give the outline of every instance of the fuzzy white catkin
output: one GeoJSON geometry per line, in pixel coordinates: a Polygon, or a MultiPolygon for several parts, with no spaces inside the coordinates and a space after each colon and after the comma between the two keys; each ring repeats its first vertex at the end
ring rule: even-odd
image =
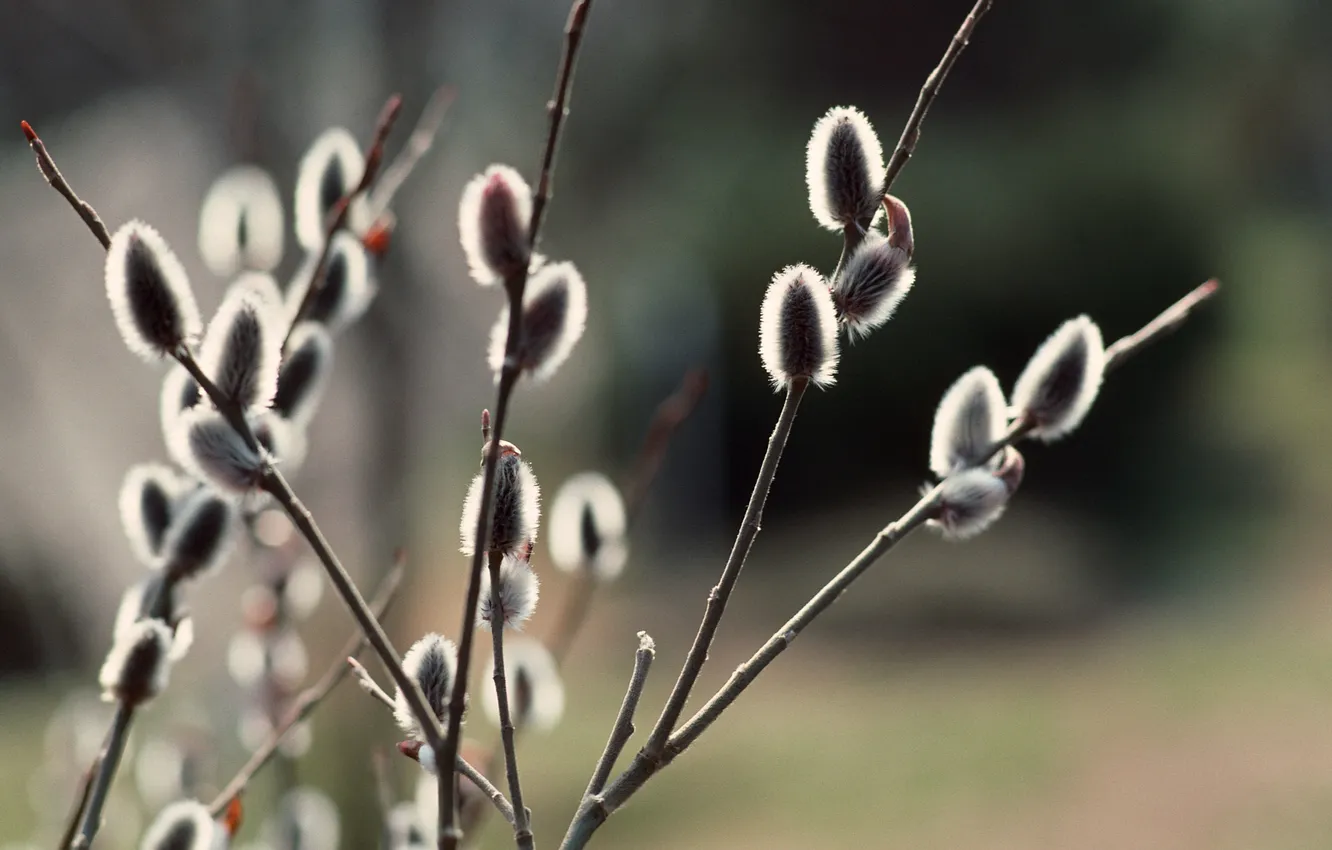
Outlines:
{"type": "Polygon", "coordinates": [[[880,201],[886,173],[882,145],[866,116],[854,107],[834,107],[816,122],[807,146],[806,173],[810,208],[819,224],[829,230],[838,230],[857,223],[867,226],[874,217],[880,201]]]}
{"type": "MultiPolygon", "coordinates": [[[[504,629],[521,630],[523,625],[533,614],[539,599],[540,581],[528,561],[515,556],[505,556],[502,561],[499,572],[499,613],[504,629]]],[[[490,571],[488,567],[482,570],[478,610],[477,625],[490,630],[496,614],[490,571]]]]}
{"type": "Polygon", "coordinates": [[[298,243],[308,251],[315,252],[321,248],[325,235],[328,215],[341,199],[349,193],[361,179],[365,165],[364,156],[354,136],[345,128],[338,127],[326,130],[315,140],[300,162],[295,192],[294,213],[295,232],[298,243]]]}
{"type": "Polygon", "coordinates": [[[172,519],[174,503],[196,483],[168,466],[158,463],[140,463],[127,472],[119,494],[118,505],[123,528],[135,557],[146,565],[156,565],[161,553],[162,543],[172,519]]]}
{"type": "MultiPolygon", "coordinates": [[[[366,311],[377,293],[377,285],[372,274],[367,250],[358,238],[346,231],[341,231],[333,237],[318,291],[310,299],[299,319],[314,321],[325,325],[334,336],[356,322],[366,311]]],[[[293,277],[287,293],[285,309],[289,322],[296,319],[312,283],[318,260],[318,254],[308,255],[293,277]]]]}
{"type": "MultiPolygon", "coordinates": [[[[569,356],[585,329],[588,312],[586,283],[571,262],[545,264],[529,278],[524,293],[523,302],[522,331],[516,354],[517,364],[522,373],[529,374],[537,381],[548,380],[569,356]]],[[[504,307],[491,331],[488,354],[488,363],[498,382],[504,364],[509,327],[509,308],[504,307]]]]}
{"type": "Polygon", "coordinates": [[[140,850],[224,850],[228,843],[228,837],[225,830],[213,820],[206,806],[195,800],[182,800],[170,804],[158,814],[149,827],[140,846],[140,850]]]}
{"type": "MultiPolygon", "coordinates": [[[[930,469],[936,476],[943,478],[960,469],[976,466],[986,459],[983,454],[1001,438],[1007,425],[1006,401],[997,377],[986,367],[978,366],[963,374],[945,393],[936,412],[931,440],[930,469]]],[[[1001,453],[987,463],[987,468],[994,469],[1003,457],[1001,453]]]]}
{"type": "Polygon", "coordinates": [[[284,213],[277,186],[268,172],[256,166],[247,164],[232,167],[217,178],[206,194],[200,211],[198,245],[203,261],[212,273],[220,277],[229,277],[243,270],[271,271],[281,260],[284,244],[284,213]]]}
{"type": "Polygon", "coordinates": [[[280,367],[276,392],[272,404],[273,413],[300,427],[308,427],[319,405],[332,370],[334,347],[328,331],[319,323],[303,321],[292,329],[288,343],[287,352],[280,367]]]}
{"type": "MultiPolygon", "coordinates": [[[[420,687],[427,705],[441,723],[446,723],[454,676],[457,666],[457,651],[453,642],[436,633],[430,633],[417,640],[403,657],[403,669],[420,687]]],[[[399,726],[408,737],[418,741],[424,740],[424,733],[412,712],[405,695],[399,687],[395,693],[394,717],[399,726]]]]}
{"type": "Polygon", "coordinates": [[[1088,413],[1099,391],[1104,375],[1106,361],[1103,340],[1099,327],[1085,315],[1065,322],[1037,350],[1015,384],[1012,401],[1013,413],[1018,416],[1027,415],[1035,424],[1029,435],[1047,442],[1054,441],[1076,429],[1088,413]]]}
{"type": "Polygon", "coordinates": [[[264,457],[250,448],[243,439],[220,414],[213,410],[192,410],[182,415],[178,427],[182,429],[184,445],[188,447],[189,469],[199,477],[209,481],[225,492],[243,494],[251,490],[258,482],[265,463],[264,457]]]}
{"type": "Polygon", "coordinates": [[[976,536],[1000,518],[1011,495],[1008,485],[988,469],[973,468],[954,473],[942,481],[940,514],[930,523],[941,530],[945,539],[961,540],[976,536]]]}
{"type": "Polygon", "coordinates": [[[584,471],[567,479],[557,493],[551,507],[549,522],[549,548],[551,559],[558,568],[567,572],[589,571],[600,581],[612,580],[620,574],[628,557],[626,510],[619,490],[604,474],[584,471]]]}
{"type": "Polygon", "coordinates": [[[176,580],[194,579],[210,573],[220,567],[230,553],[235,539],[238,518],[235,505],[206,487],[200,487],[181,502],[166,534],[162,547],[162,560],[166,568],[176,580]]]}
{"type": "MultiPolygon", "coordinates": [[[[514,554],[536,539],[540,518],[540,489],[531,467],[515,454],[501,454],[496,464],[494,491],[494,508],[491,519],[491,535],[486,550],[514,554]]],[[[461,552],[466,555],[473,555],[482,498],[484,475],[484,469],[472,479],[463,507],[460,523],[461,552]]]]}
{"type": "Polygon", "coordinates": [[[168,356],[179,346],[196,338],[201,331],[201,319],[185,270],[166,242],[156,230],[141,221],[133,220],[123,226],[112,236],[105,263],[105,287],[115,322],[128,348],[143,359],[150,360],[168,356]]]}
{"type": "Polygon", "coordinates": [[[528,232],[532,208],[531,190],[516,169],[503,165],[494,164],[468,182],[461,196],[458,221],[461,244],[468,262],[470,274],[477,283],[487,286],[510,278],[525,270],[531,260],[528,232]]]}
{"type": "Polygon", "coordinates": [[[99,673],[99,681],[105,701],[123,701],[135,705],[140,705],[152,699],[166,686],[169,676],[173,633],[169,626],[158,619],[141,619],[114,636],[111,648],[99,673]]]}
{"type": "Polygon", "coordinates": [[[237,402],[243,409],[267,407],[275,393],[285,325],[280,312],[250,285],[235,285],[230,288],[209,325],[201,346],[199,361],[201,367],[223,394],[237,402]]]}
{"type": "Polygon", "coordinates": [[[914,283],[915,271],[905,250],[890,244],[888,238],[872,230],[853,252],[833,285],[833,299],[842,320],[852,334],[863,337],[889,320],[914,283]]]}
{"type": "MultiPolygon", "coordinates": [[[[504,647],[505,661],[504,665],[511,717],[516,727],[548,731],[556,726],[562,717],[565,705],[565,690],[554,659],[540,641],[531,638],[518,637],[505,640],[504,647]]],[[[496,726],[500,723],[498,698],[493,687],[480,687],[482,706],[487,716],[496,726]]],[[[488,682],[492,679],[495,667],[493,655],[491,655],[481,680],[488,682]]]]}
{"type": "Polygon", "coordinates": [[[760,354],[763,364],[776,388],[783,388],[795,377],[807,377],[818,387],[834,384],[838,359],[837,323],[835,309],[829,289],[818,272],[808,266],[801,264],[787,267],[775,274],[763,300],[760,318],[760,354]]]}

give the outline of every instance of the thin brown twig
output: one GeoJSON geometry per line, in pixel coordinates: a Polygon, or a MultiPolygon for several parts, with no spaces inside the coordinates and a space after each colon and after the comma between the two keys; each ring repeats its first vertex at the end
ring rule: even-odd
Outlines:
{"type": "Polygon", "coordinates": [[[436,89],[427,103],[406,143],[395,158],[385,169],[368,197],[370,218],[376,219],[388,208],[397,192],[421,160],[433,145],[443,121],[456,97],[456,89],[450,85],[443,85],[436,89]]]}
{"type": "MultiPolygon", "coordinates": [[[[870,544],[822,588],[747,661],[738,667],[722,688],[686,722],[670,736],[660,760],[654,763],[639,758],[609,785],[603,794],[585,798],[560,850],[581,850],[599,826],[657,772],[686,750],[796,638],[811,622],[835,603],[854,581],[910,533],[923,525],[936,514],[940,506],[941,486],[935,486],[904,514],[881,530],[870,544]]],[[[1197,306],[1216,293],[1217,282],[1209,281],[1184,297],[1138,331],[1111,345],[1117,356],[1107,361],[1107,371],[1118,366],[1149,343],[1179,326],[1197,306]]],[[[1021,437],[1024,429],[1012,429],[995,451],[1021,437]]]]}
{"type": "MultiPolygon", "coordinates": [[[[215,818],[224,812],[229,803],[243,792],[251,779],[261,770],[276,753],[289,730],[310,715],[327,698],[350,671],[345,658],[358,655],[366,649],[367,640],[359,628],[347,641],[335,657],[334,661],[317,681],[297,695],[287,708],[281,721],[273,728],[265,742],[253,752],[249,759],[210,804],[210,812],[215,818]]],[[[397,594],[405,571],[405,562],[400,558],[382,581],[370,606],[375,617],[382,617],[397,594]]]]}
{"type": "Polygon", "coordinates": [[[358,182],[330,211],[319,256],[311,272],[311,278],[295,313],[283,345],[284,351],[295,327],[308,312],[323,283],[335,235],[347,226],[351,206],[355,199],[367,191],[373,183],[383,160],[385,144],[401,110],[402,100],[401,95],[393,94],[385,103],[376,122],[371,143],[367,150],[363,172],[358,182]]]}
{"type": "Polygon", "coordinates": [[[624,747],[635,732],[634,718],[655,654],[655,642],[645,631],[638,632],[639,646],[636,652],[634,666],[627,689],[605,748],[595,768],[583,799],[591,798],[601,793],[624,747]]]}
{"type": "MultiPolygon", "coordinates": [[[[260,470],[259,487],[273,496],[288,514],[293,523],[314,550],[340,597],[357,622],[397,685],[403,692],[413,715],[421,726],[428,745],[437,753],[443,750],[443,732],[438,719],[428,707],[418,684],[406,673],[392,644],[315,522],[313,517],[278,470],[266,459],[260,470]]],[[[190,348],[183,346],[172,355],[185,367],[220,413],[253,451],[259,452],[259,445],[240,407],[234,399],[222,393],[198,365],[190,348]]],[[[85,206],[61,179],[65,191],[61,191],[96,236],[103,241],[92,221],[99,221],[94,212],[91,218],[83,216],[80,206],[85,206]]],[[[54,162],[43,146],[38,166],[49,164],[54,170],[54,162]]],[[[117,764],[104,764],[101,773],[113,775],[117,764]]],[[[93,823],[92,806],[84,823],[93,823]]],[[[93,787],[93,801],[98,800],[98,791],[93,787]]]]}
{"type": "Polygon", "coordinates": [[[504,555],[500,552],[492,552],[489,557],[490,584],[492,600],[490,629],[492,633],[493,665],[493,680],[498,710],[508,786],[515,814],[514,828],[517,847],[521,850],[532,850],[534,844],[530,821],[530,811],[525,808],[516,753],[515,731],[509,699],[503,647],[504,613],[501,598],[501,569],[504,555]]]}
{"type": "Polygon", "coordinates": [[[918,95],[917,101],[907,121],[900,138],[887,164],[883,192],[887,194],[899,173],[913,154],[920,138],[921,125],[949,72],[968,43],[978,21],[991,8],[992,0],[978,0],[955,34],[937,66],[928,76],[918,95]]]}
{"type": "MultiPolygon", "coordinates": [[[[487,441],[491,449],[486,453],[473,556],[463,614],[459,645],[459,661],[455,680],[459,683],[451,695],[449,722],[441,763],[446,763],[457,755],[461,742],[461,720],[465,699],[485,552],[485,541],[489,539],[496,467],[511,394],[519,374],[517,357],[521,334],[522,305],[529,269],[525,266],[512,280],[504,282],[510,313],[491,436],[487,441]]],[[[545,211],[551,195],[556,156],[572,88],[578,53],[592,0],[574,0],[565,29],[565,39],[553,97],[548,106],[550,120],[528,230],[529,256],[538,244],[545,211]]],[[[462,837],[459,826],[455,782],[439,783],[439,811],[438,850],[456,850],[462,837]]]]}
{"type": "Polygon", "coordinates": [[[65,198],[105,249],[109,249],[111,238],[110,232],[93,207],[79,197],[65,179],[41,140],[28,122],[21,120],[21,127],[30,146],[36,155],[38,168],[50,186],[65,198]]]}
{"type": "Polygon", "coordinates": [[[672,438],[681,425],[692,415],[706,393],[709,383],[709,373],[704,367],[694,367],[685,373],[676,390],[659,404],[650,423],[634,465],[633,471],[627,480],[624,490],[624,501],[628,521],[632,523],[641,511],[651,487],[658,473],[672,438]]]}
{"type": "Polygon", "coordinates": [[[81,818],[86,808],[95,777],[100,771],[100,767],[103,761],[103,754],[100,750],[97,756],[85,772],[74,804],[66,820],[66,826],[57,847],[61,850],[66,850],[71,844],[78,829],[81,818]]]}
{"type": "Polygon", "coordinates": [[[783,407],[772,433],[739,531],[720,578],[709,594],[704,615],[697,634],[665,706],[636,761],[641,759],[649,763],[657,761],[669,736],[674,730],[692,689],[707,659],[709,649],[752,545],[760,529],[763,511],[784,449],[804,394],[809,384],[809,378],[797,377],[789,382],[783,407]]]}

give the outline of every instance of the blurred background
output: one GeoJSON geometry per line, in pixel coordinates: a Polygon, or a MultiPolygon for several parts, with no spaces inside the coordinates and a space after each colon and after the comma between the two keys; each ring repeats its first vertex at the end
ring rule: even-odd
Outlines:
{"type": "MultiPolygon", "coordinates": [[[[928,434],[939,395],[970,365],[987,363],[1007,385],[1059,321],[1087,312],[1111,340],[1132,331],[1206,278],[1220,277],[1223,292],[1183,328],[1112,375],[1086,424],[1066,442],[1029,448],[1026,482],[1002,522],[978,539],[956,545],[919,533],[869,572],[694,747],[606,826],[594,845],[652,848],[1311,848],[1332,836],[1332,577],[1326,569],[1332,484],[1332,176],[1332,5],[1296,0],[995,1],[928,117],[919,149],[894,188],[914,213],[918,285],[888,326],[845,349],[837,385],[807,397],[782,463],[763,527],[698,691],[701,699],[914,498],[927,473],[928,434]]],[[[448,83],[458,95],[434,147],[394,202],[399,222],[369,314],[339,340],[336,372],[295,485],[367,592],[402,545],[409,553],[408,582],[387,623],[399,648],[430,629],[456,636],[465,566],[456,533],[463,494],[479,459],[478,411],[494,402],[483,349],[501,297],[470,282],[457,240],[457,201],[467,178],[498,161],[535,175],[567,6],[562,0],[295,0],[10,0],[0,12],[0,110],[10,134],[0,148],[0,346],[0,843],[51,845],[110,716],[94,685],[120,592],[142,574],[121,533],[115,498],[130,464],[165,459],[156,409],[162,371],[127,355],[106,309],[100,247],[35,170],[17,121],[33,123],[73,185],[112,227],[137,216],[157,226],[183,259],[206,314],[225,287],[203,267],[196,245],[199,204],[215,176],[240,161],[269,168],[288,203],[300,155],[322,129],[340,124],[364,141],[390,92],[405,98],[392,156],[434,89],[448,83]]],[[[730,545],[779,406],[756,357],[758,306],[771,273],[797,261],[831,271],[841,240],[815,226],[805,198],[804,147],[813,122],[834,104],[860,106],[891,148],[923,82],[971,4],[967,2],[598,2],[591,15],[542,249],[578,265],[590,285],[589,330],[551,383],[519,387],[506,436],[521,446],[548,493],[583,468],[628,476],[654,408],[693,366],[709,370],[711,388],[675,437],[635,532],[626,575],[600,591],[566,666],[567,717],[552,733],[524,737],[520,760],[539,842],[554,847],[578,801],[627,682],[638,628],[654,635],[660,651],[639,727],[655,719],[730,545]]],[[[146,819],[174,795],[209,796],[237,769],[262,725],[236,655],[248,587],[266,579],[272,554],[246,547],[190,598],[199,639],[165,695],[143,713],[98,846],[135,847],[146,819]]],[[[286,789],[308,783],[337,801],[343,847],[371,846],[380,828],[369,754],[399,739],[388,714],[349,684],[337,692],[286,757],[251,788],[242,840],[252,841],[286,789]]],[[[328,592],[294,631],[293,687],[333,664],[352,621],[328,592]]],[[[537,550],[544,600],[528,630],[548,636],[571,585],[537,550]]],[[[410,799],[419,770],[392,754],[396,796],[410,799]]],[[[474,710],[469,733],[486,747],[497,735],[474,710]]],[[[301,259],[290,237],[281,280],[301,259]]],[[[486,845],[509,844],[492,822],[486,845]]]]}

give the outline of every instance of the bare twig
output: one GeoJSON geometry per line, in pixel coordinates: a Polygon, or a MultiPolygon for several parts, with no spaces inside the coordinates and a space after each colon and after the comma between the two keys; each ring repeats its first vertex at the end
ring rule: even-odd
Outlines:
{"type": "MultiPolygon", "coordinates": [[[[491,437],[487,441],[491,449],[486,455],[474,550],[464,608],[459,645],[459,660],[456,680],[459,684],[451,695],[449,725],[440,762],[446,763],[456,756],[461,742],[460,726],[466,691],[485,552],[484,541],[489,539],[496,466],[510,397],[518,376],[517,353],[521,335],[522,301],[529,269],[525,266],[513,281],[504,281],[509,303],[509,316],[504,361],[501,371],[491,437]]],[[[565,41],[553,97],[548,106],[550,119],[528,231],[529,253],[538,245],[544,213],[550,197],[558,146],[570,96],[578,52],[592,0],[574,0],[565,29],[565,41]]],[[[454,783],[441,781],[439,785],[439,850],[456,850],[462,836],[458,826],[454,783]]]]}
{"type": "Polygon", "coordinates": [[[306,314],[323,284],[334,236],[346,227],[351,205],[356,198],[367,191],[374,181],[383,159],[385,143],[401,110],[402,100],[400,95],[394,94],[387,100],[378,117],[370,146],[367,150],[363,172],[358,182],[349,193],[340,199],[330,212],[319,256],[311,272],[311,278],[300,303],[294,314],[283,345],[284,351],[295,327],[306,314]]]}
{"type": "MultiPolygon", "coordinates": [[[[347,675],[350,669],[343,659],[360,654],[366,648],[367,640],[359,629],[347,641],[323,675],[312,685],[300,693],[287,708],[282,720],[274,726],[267,740],[252,753],[251,757],[210,804],[210,811],[215,818],[220,815],[231,801],[242,793],[251,779],[264,767],[277,751],[289,730],[310,715],[347,675]]],[[[400,586],[405,570],[405,563],[400,558],[381,582],[371,606],[374,616],[381,617],[392,602],[400,586]]]]}
{"type": "Polygon", "coordinates": [[[393,698],[379,686],[365,667],[356,658],[348,656],[346,660],[347,665],[355,675],[359,686],[370,696],[391,710],[395,710],[396,706],[393,698]]]}
{"type": "Polygon", "coordinates": [[[117,706],[111,729],[103,748],[97,759],[97,772],[89,793],[87,805],[83,811],[83,819],[76,836],[70,846],[76,850],[89,847],[102,822],[102,810],[122,757],[135,712],[135,705],[121,700],[117,706]]]}
{"type": "Polygon", "coordinates": [[[655,654],[655,643],[645,631],[639,631],[639,644],[630,681],[606,746],[594,770],[585,794],[585,799],[600,795],[624,747],[635,731],[633,719],[655,654]]]}
{"type": "Polygon", "coordinates": [[[451,86],[445,85],[436,89],[421,114],[416,125],[401,151],[384,171],[368,198],[370,218],[374,219],[387,210],[398,190],[432,146],[442,123],[456,97],[456,90],[451,86]]]}
{"type": "Polygon", "coordinates": [[[651,763],[659,759],[667,739],[673,731],[691,691],[707,659],[709,648],[753,542],[759,531],[764,507],[783,451],[796,417],[800,402],[809,384],[809,378],[797,377],[789,382],[783,407],[773,431],[741,526],[718,583],[709,594],[704,616],[676,683],[659,718],[638,758],[651,763]]]}
{"type": "Polygon", "coordinates": [[[511,826],[515,826],[515,813],[513,807],[500,791],[476,768],[460,756],[456,756],[455,765],[456,772],[472,781],[493,804],[506,822],[511,826]]]}
{"type": "Polygon", "coordinates": [[[503,561],[503,553],[493,551],[489,557],[489,567],[492,602],[492,617],[490,625],[494,658],[493,681],[497,700],[507,780],[515,814],[514,826],[516,843],[520,850],[530,850],[534,845],[530,822],[530,813],[524,805],[516,753],[515,732],[509,700],[503,648],[504,614],[501,598],[501,568],[503,561]]]}
{"type": "MultiPolygon", "coordinates": [[[[357,588],[323,536],[309,511],[294,493],[281,473],[266,460],[261,470],[260,488],[271,494],[286,511],[294,524],[311,546],[329,576],[330,580],[405,697],[414,716],[420,724],[427,742],[436,753],[443,750],[443,731],[438,720],[426,703],[418,684],[404,671],[399,657],[357,588]]],[[[188,348],[183,347],[172,354],[189,372],[220,413],[254,451],[259,451],[259,445],[236,400],[223,394],[201,369],[188,348]]],[[[70,191],[61,191],[101,241],[98,231],[91,222],[96,216],[84,217],[81,210],[86,205],[70,191]]],[[[56,174],[54,163],[42,146],[38,165],[49,164],[56,174]]],[[[116,764],[103,764],[102,772],[114,775],[116,764]]],[[[93,814],[91,806],[84,823],[91,823],[93,814]]],[[[69,189],[62,179],[59,188],[69,189]]],[[[97,800],[97,789],[93,788],[93,799],[97,800]]],[[[367,160],[367,173],[372,163],[367,160]]]]}
{"type": "Polygon", "coordinates": [[[915,105],[908,119],[898,143],[891,156],[887,165],[883,191],[886,195],[902,169],[913,154],[918,143],[922,123],[949,72],[968,43],[978,21],[991,8],[992,0],[977,0],[973,8],[963,21],[935,69],[930,73],[920,91],[915,105]]]}
{"type": "Polygon", "coordinates": [[[109,231],[92,206],[82,200],[72,189],[47,151],[44,144],[27,121],[21,121],[21,127],[37,159],[37,164],[40,171],[49,184],[67,200],[105,249],[109,249],[111,238],[109,231]]]}
{"type": "Polygon", "coordinates": [[[65,850],[69,848],[79,827],[84,812],[88,803],[95,777],[99,774],[101,765],[103,761],[103,752],[99,751],[97,756],[85,772],[73,806],[66,820],[66,827],[57,846],[58,850],[65,850]]]}
{"type": "Polygon", "coordinates": [[[646,433],[632,472],[624,487],[624,500],[628,520],[631,524],[640,512],[659,470],[671,440],[677,430],[692,414],[706,393],[710,381],[706,368],[696,367],[686,372],[676,390],[659,404],[646,433]]]}
{"type": "MultiPolygon", "coordinates": [[[[669,738],[660,759],[655,762],[639,758],[598,797],[585,798],[560,850],[580,850],[597,828],[653,775],[683,752],[722,714],[771,662],[777,658],[814,619],[830,607],[855,580],[905,537],[935,515],[940,505],[941,487],[936,485],[901,517],[881,530],[870,544],[845,567],[790,619],[746,662],[738,667],[723,687],[669,738]]],[[[1122,364],[1129,357],[1160,336],[1178,327],[1196,306],[1215,294],[1218,283],[1210,281],[1190,293],[1136,333],[1123,338],[1110,347],[1117,355],[1107,362],[1107,371],[1122,364]]],[[[1019,438],[1024,430],[1013,429],[996,451],[1019,438]]]]}

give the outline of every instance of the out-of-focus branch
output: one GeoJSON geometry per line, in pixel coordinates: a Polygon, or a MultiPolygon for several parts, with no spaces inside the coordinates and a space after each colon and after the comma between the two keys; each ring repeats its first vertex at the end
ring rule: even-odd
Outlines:
{"type": "MultiPolygon", "coordinates": [[[[269,736],[211,803],[209,808],[214,817],[220,816],[231,801],[242,793],[251,779],[262,769],[275,754],[289,730],[310,715],[349,673],[350,669],[343,659],[360,654],[365,650],[368,641],[359,629],[348,640],[336,656],[334,661],[321,677],[292,701],[280,723],[275,725],[269,736]]],[[[383,580],[370,607],[376,617],[382,617],[396,595],[405,571],[405,561],[400,557],[383,580]]]]}

